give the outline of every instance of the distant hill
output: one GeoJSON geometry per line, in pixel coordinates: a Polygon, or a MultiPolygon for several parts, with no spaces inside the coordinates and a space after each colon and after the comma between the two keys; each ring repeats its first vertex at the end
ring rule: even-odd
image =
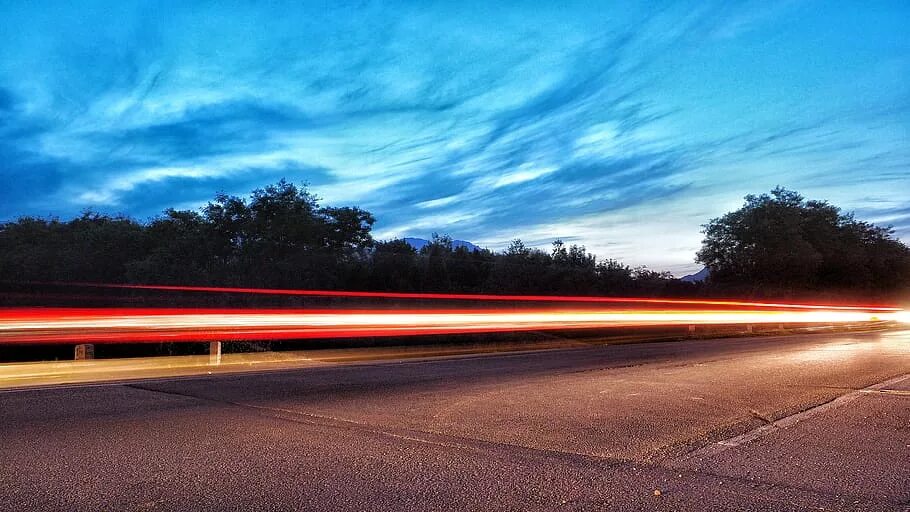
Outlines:
{"type": "Polygon", "coordinates": [[[709,277],[710,273],[707,268],[703,268],[703,269],[696,273],[685,276],[679,279],[684,282],[703,282],[709,277]]]}
{"type": "MultiPolygon", "coordinates": [[[[402,239],[416,250],[419,251],[431,242],[428,240],[420,238],[406,237],[402,239]]],[[[481,250],[481,248],[469,242],[462,240],[453,240],[453,249],[457,249],[464,246],[468,251],[481,250]]]]}

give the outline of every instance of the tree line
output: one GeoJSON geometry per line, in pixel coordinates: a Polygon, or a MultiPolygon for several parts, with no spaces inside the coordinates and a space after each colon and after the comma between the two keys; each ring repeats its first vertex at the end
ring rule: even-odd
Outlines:
{"type": "Polygon", "coordinates": [[[910,288],[910,250],[893,236],[893,231],[857,220],[824,201],[805,201],[798,193],[776,188],[770,195],[748,196],[743,207],[705,225],[705,240],[696,258],[711,271],[708,283],[685,283],[664,272],[629,266],[613,259],[598,259],[583,246],[554,241],[549,251],[528,247],[518,239],[502,252],[454,246],[450,237],[437,235],[419,251],[403,240],[374,241],[371,232],[375,217],[358,207],[325,207],[304,187],[283,180],[252,192],[248,198],[218,194],[199,211],[170,209],[148,222],[90,212],[71,219],[24,217],[0,225],[0,281],[136,283],[420,292],[523,293],[591,295],[678,296],[714,294],[760,296],[856,292],[865,296],[894,295],[910,288]]]}
{"type": "Polygon", "coordinates": [[[676,292],[681,286],[670,274],[626,266],[614,260],[599,261],[582,246],[555,241],[550,252],[528,247],[517,239],[503,252],[454,246],[450,236],[434,234],[431,242],[418,251],[402,239],[377,241],[370,235],[375,217],[358,207],[323,207],[306,188],[284,181],[253,191],[248,198],[220,194],[198,211],[169,209],[146,224],[127,217],[87,212],[71,220],[26,217],[0,225],[0,281],[136,283],[423,292],[593,294],[663,294],[676,292]]]}

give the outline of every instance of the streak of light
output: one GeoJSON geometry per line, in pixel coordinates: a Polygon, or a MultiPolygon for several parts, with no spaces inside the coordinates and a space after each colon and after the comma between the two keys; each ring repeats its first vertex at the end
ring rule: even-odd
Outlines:
{"type": "Polygon", "coordinates": [[[99,343],[328,338],[505,332],[511,331],[581,329],[617,327],[783,323],[836,324],[907,319],[905,311],[860,310],[856,308],[798,310],[755,309],[721,310],[650,309],[628,310],[555,309],[543,310],[385,310],[151,309],[107,308],[101,309],[19,308],[0,310],[0,343],[99,343]]]}
{"type": "Polygon", "coordinates": [[[69,285],[100,288],[161,291],[196,292],[320,297],[405,299],[422,300],[452,300],[534,302],[576,302],[591,303],[676,305],[764,308],[827,310],[831,309],[846,310],[895,312],[902,310],[898,307],[875,305],[842,305],[794,304],[767,302],[753,302],[730,300],[675,299],[628,297],[528,295],[455,294],[447,293],[420,293],[312,290],[194,286],[110,284],[96,283],[48,283],[56,285],[69,285]]]}

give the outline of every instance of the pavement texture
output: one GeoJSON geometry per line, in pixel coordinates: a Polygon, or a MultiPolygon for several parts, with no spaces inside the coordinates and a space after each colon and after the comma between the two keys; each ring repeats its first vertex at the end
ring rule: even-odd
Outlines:
{"type": "Polygon", "coordinates": [[[910,510],[910,330],[872,333],[802,335],[617,345],[467,357],[317,365],[283,371],[0,392],[0,510],[807,510],[910,510]]]}

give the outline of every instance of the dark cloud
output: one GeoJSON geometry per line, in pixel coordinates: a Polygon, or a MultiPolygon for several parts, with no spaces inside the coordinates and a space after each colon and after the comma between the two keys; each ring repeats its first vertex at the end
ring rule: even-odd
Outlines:
{"type": "Polygon", "coordinates": [[[61,170],[68,165],[64,160],[46,156],[35,150],[40,136],[46,132],[46,127],[21,116],[16,98],[7,90],[0,86],[0,221],[14,218],[21,215],[34,214],[45,215],[53,210],[35,210],[43,199],[56,193],[65,182],[65,173],[61,170]]]}
{"type": "Polygon", "coordinates": [[[167,161],[188,159],[255,150],[263,151],[271,148],[269,134],[277,131],[313,129],[320,125],[289,106],[266,104],[248,100],[219,103],[185,111],[176,119],[113,132],[93,133],[87,136],[90,140],[100,142],[114,150],[125,150],[136,153],[137,157],[151,156],[167,161]]]}
{"type": "Polygon", "coordinates": [[[119,205],[101,208],[100,210],[119,213],[125,211],[141,219],[156,216],[166,209],[174,207],[185,208],[203,204],[213,199],[216,193],[223,192],[233,195],[246,196],[249,192],[266,184],[285,179],[299,185],[308,184],[318,197],[318,186],[331,184],[334,180],[325,168],[307,167],[290,164],[278,168],[248,169],[240,173],[222,176],[197,178],[181,177],[172,177],[143,183],[119,196],[119,205]]]}
{"type": "Polygon", "coordinates": [[[0,221],[7,220],[23,215],[31,214],[44,215],[55,212],[53,208],[41,208],[44,199],[57,193],[65,181],[58,162],[27,154],[0,142],[0,192],[0,221]]]}

